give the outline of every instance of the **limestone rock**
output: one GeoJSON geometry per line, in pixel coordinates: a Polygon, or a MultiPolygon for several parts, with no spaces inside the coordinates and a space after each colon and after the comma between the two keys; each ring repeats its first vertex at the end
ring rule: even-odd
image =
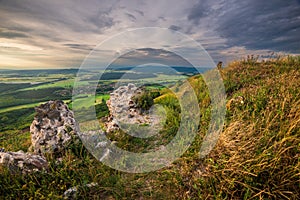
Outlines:
{"type": "Polygon", "coordinates": [[[74,140],[79,140],[75,127],[76,124],[73,116],[73,112],[69,110],[67,105],[62,101],[59,100],[55,101],[50,101],[46,103],[39,106],[35,109],[37,113],[30,127],[32,145],[31,145],[30,149],[34,153],[24,153],[23,151],[13,152],[7,152],[2,148],[0,148],[0,164],[6,166],[13,172],[21,171],[23,173],[29,173],[35,171],[39,171],[48,168],[48,163],[43,154],[46,153],[57,153],[62,151],[74,140]]]}
{"type": "Polygon", "coordinates": [[[141,109],[138,108],[132,100],[132,97],[136,94],[138,94],[142,92],[142,90],[131,83],[126,86],[122,86],[113,91],[110,95],[110,99],[107,101],[107,105],[109,109],[110,113],[110,116],[106,125],[107,129],[107,132],[112,132],[119,129],[120,127],[120,123],[134,124],[143,123],[149,123],[149,122],[141,112],[141,109]]]}
{"type": "Polygon", "coordinates": [[[15,172],[21,171],[23,173],[27,173],[36,171],[45,170],[48,168],[48,163],[44,157],[39,155],[35,155],[28,153],[24,153],[23,151],[13,152],[5,152],[4,150],[0,152],[0,164],[8,167],[10,171],[15,172]]]}
{"type": "Polygon", "coordinates": [[[73,200],[71,199],[76,199],[77,193],[78,193],[78,189],[77,187],[74,187],[70,188],[64,192],[63,197],[64,199],[73,200]]]}
{"type": "Polygon", "coordinates": [[[110,99],[106,102],[109,110],[110,111],[110,115],[106,124],[106,132],[108,133],[113,132],[120,129],[126,131],[134,136],[143,137],[147,137],[150,135],[156,134],[161,127],[160,122],[165,120],[163,116],[158,116],[157,110],[158,106],[155,106],[147,112],[143,112],[141,108],[138,107],[132,99],[136,95],[142,94],[143,90],[132,83],[130,83],[126,86],[122,86],[113,91],[110,95],[110,99]]]}
{"type": "Polygon", "coordinates": [[[98,186],[98,183],[91,182],[93,183],[86,184],[82,186],[75,186],[70,188],[64,192],[63,197],[64,199],[73,200],[71,199],[76,199],[78,193],[78,189],[82,188],[83,189],[87,189],[98,186]]]}
{"type": "Polygon", "coordinates": [[[32,145],[30,149],[35,153],[41,154],[46,153],[55,153],[60,152],[65,149],[72,140],[77,137],[75,130],[75,122],[73,112],[69,110],[67,105],[62,101],[58,100],[56,101],[50,101],[46,103],[39,106],[35,109],[37,113],[30,127],[32,145]]]}

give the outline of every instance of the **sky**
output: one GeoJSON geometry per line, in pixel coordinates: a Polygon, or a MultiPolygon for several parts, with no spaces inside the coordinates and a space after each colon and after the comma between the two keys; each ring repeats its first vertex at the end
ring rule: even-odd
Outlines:
{"type": "MultiPolygon", "coordinates": [[[[136,28],[151,27],[158,27],[182,33],[186,35],[202,45],[215,62],[222,61],[226,63],[234,59],[239,59],[251,54],[267,57],[273,53],[286,54],[300,54],[300,0],[270,0],[266,1],[258,0],[147,0],[71,0],[0,0],[0,69],[78,68],[89,53],[100,44],[113,36],[136,28]]],[[[135,48],[143,50],[136,50],[136,54],[130,54],[132,59],[141,59],[141,55],[146,57],[145,62],[152,62],[151,51],[159,52],[159,50],[151,47],[151,43],[143,43],[141,38],[136,41],[135,48]]],[[[117,55],[127,46],[117,45],[105,53],[117,55]]],[[[162,36],[157,40],[162,41],[169,39],[162,36]]],[[[128,65],[133,62],[127,62],[123,59],[124,65],[128,65]]],[[[181,48],[190,49],[182,44],[181,48]]],[[[164,54],[154,54],[157,57],[164,54]]]]}

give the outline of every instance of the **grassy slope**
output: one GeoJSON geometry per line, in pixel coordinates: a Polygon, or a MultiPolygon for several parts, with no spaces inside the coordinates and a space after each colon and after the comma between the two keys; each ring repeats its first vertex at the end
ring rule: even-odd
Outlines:
{"type": "MultiPolygon", "coordinates": [[[[100,185],[90,189],[82,187],[79,191],[79,198],[112,199],[227,199],[299,199],[300,195],[300,166],[299,162],[300,148],[300,57],[294,58],[289,57],[263,63],[258,63],[254,60],[238,61],[221,70],[228,97],[226,124],[217,145],[205,159],[200,159],[198,152],[210,119],[210,112],[209,97],[203,80],[199,77],[192,77],[190,81],[199,98],[199,103],[202,115],[199,133],[194,142],[186,153],[169,167],[155,172],[144,174],[127,174],[108,168],[92,158],[81,146],[72,146],[65,154],[63,163],[59,165],[51,164],[49,174],[38,173],[29,175],[11,175],[3,168],[0,177],[0,195],[16,199],[26,199],[30,197],[54,199],[59,199],[64,191],[70,187],[92,182],[96,182],[100,185]],[[238,95],[244,97],[244,102],[233,101],[229,99],[237,99],[238,95]]],[[[164,96],[158,100],[162,103],[171,100],[166,90],[164,96]]],[[[169,119],[169,128],[164,131],[171,131],[173,120],[169,119]]],[[[21,146],[29,144],[28,140],[22,140],[21,146]]],[[[14,150],[11,143],[7,145],[8,150],[14,150]]],[[[18,146],[20,141],[16,140],[14,145],[18,146]]]]}

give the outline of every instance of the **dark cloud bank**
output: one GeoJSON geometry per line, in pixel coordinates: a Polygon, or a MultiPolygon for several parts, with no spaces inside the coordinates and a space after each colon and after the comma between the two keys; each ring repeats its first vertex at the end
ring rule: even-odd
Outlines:
{"type": "Polygon", "coordinates": [[[188,19],[196,26],[200,24],[203,19],[210,17],[214,19],[213,29],[222,37],[227,39],[227,44],[229,47],[238,46],[244,46],[250,49],[258,50],[263,49],[267,49],[277,51],[283,51],[293,53],[300,53],[300,1],[292,0],[288,1],[276,0],[265,1],[257,0],[252,0],[240,1],[236,0],[220,1],[213,1],[203,0],[205,1],[200,1],[193,7],[188,15],[188,19]]]}

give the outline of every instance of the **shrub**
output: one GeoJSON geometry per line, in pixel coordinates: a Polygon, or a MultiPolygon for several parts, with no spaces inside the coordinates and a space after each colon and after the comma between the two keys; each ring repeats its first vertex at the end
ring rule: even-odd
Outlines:
{"type": "Polygon", "coordinates": [[[142,111],[146,111],[149,110],[154,103],[154,98],[158,97],[160,94],[158,90],[147,90],[143,88],[142,87],[142,92],[133,96],[132,99],[136,105],[137,107],[142,109],[142,111]]]}

